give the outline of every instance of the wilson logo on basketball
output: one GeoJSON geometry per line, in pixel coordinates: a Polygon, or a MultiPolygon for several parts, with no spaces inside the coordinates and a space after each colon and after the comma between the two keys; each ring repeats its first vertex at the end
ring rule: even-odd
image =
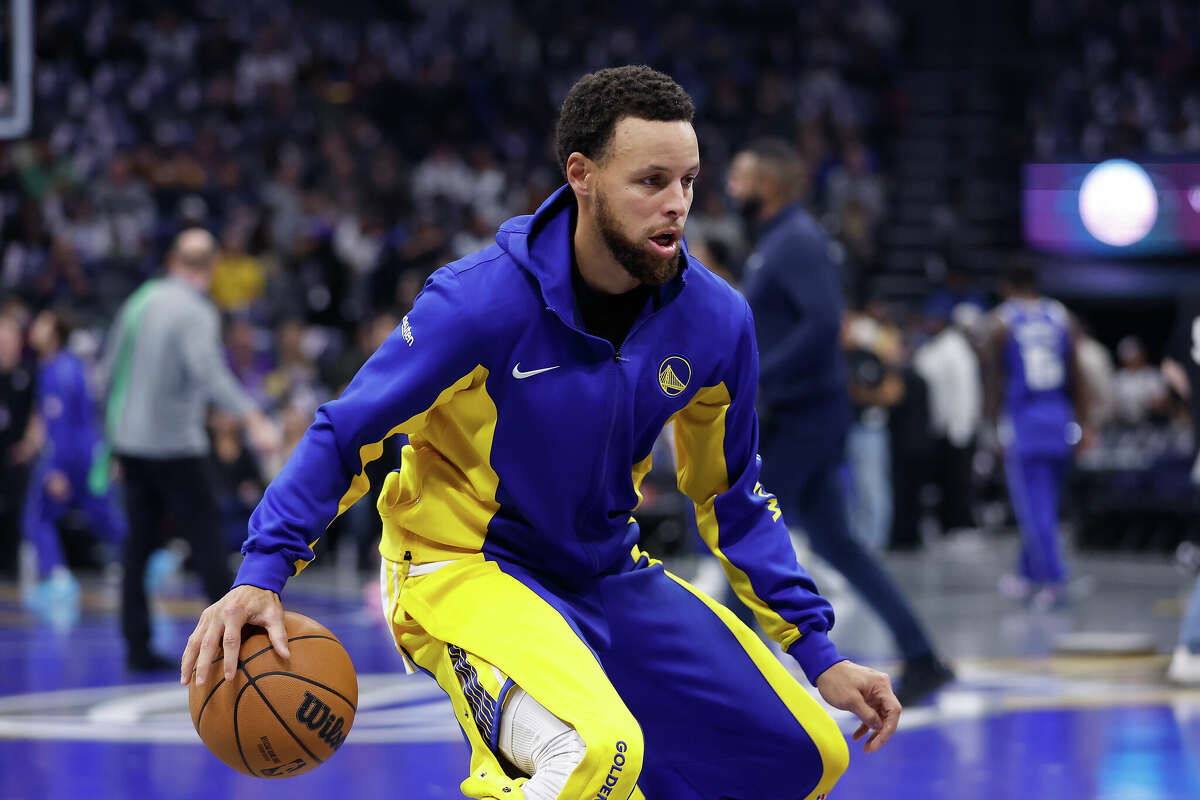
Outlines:
{"type": "Polygon", "coordinates": [[[344,718],[333,715],[329,706],[310,692],[305,692],[304,698],[296,712],[296,719],[313,731],[320,729],[318,736],[333,749],[337,749],[345,739],[344,718]]]}

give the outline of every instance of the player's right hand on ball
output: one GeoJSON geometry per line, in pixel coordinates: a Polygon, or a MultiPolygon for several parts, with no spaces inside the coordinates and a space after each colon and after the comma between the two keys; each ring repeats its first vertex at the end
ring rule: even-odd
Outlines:
{"type": "Polygon", "coordinates": [[[212,662],[223,653],[224,677],[231,681],[235,673],[242,640],[242,629],[245,624],[257,625],[266,629],[270,642],[279,655],[285,659],[290,657],[283,620],[283,611],[279,597],[275,592],[250,585],[241,585],[234,588],[202,613],[195,629],[189,637],[181,659],[181,684],[188,685],[194,669],[197,685],[204,684],[212,662]]]}

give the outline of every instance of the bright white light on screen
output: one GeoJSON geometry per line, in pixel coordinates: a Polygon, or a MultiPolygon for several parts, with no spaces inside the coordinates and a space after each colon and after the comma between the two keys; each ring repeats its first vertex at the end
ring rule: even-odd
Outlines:
{"type": "Polygon", "coordinates": [[[1152,228],[1157,218],[1158,202],[1154,187],[1147,173],[1135,163],[1122,159],[1114,159],[1100,163],[1089,172],[1081,185],[1079,195],[1079,211],[1085,227],[1098,241],[1115,246],[1128,246],[1140,241],[1152,228]]]}

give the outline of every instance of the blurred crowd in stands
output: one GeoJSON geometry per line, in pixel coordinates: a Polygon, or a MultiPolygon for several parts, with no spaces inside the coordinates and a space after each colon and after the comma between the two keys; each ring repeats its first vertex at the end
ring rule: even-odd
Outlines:
{"type": "Polygon", "coordinates": [[[1030,5],[1031,45],[1036,48],[1037,74],[1046,78],[1035,83],[1028,108],[1032,157],[1044,160],[1071,156],[1094,160],[1116,154],[1149,154],[1164,156],[1200,150],[1200,46],[1195,33],[1200,27],[1200,12],[1194,4],[1173,0],[1138,2],[1134,0],[1034,0],[1030,5]]]}
{"type": "Polygon", "coordinates": [[[740,3],[700,0],[684,14],[661,0],[580,6],[543,1],[478,3],[456,0],[394,4],[210,0],[185,7],[116,0],[53,0],[38,5],[36,27],[35,128],[30,138],[0,145],[0,295],[20,329],[43,307],[69,308],[82,324],[70,343],[86,360],[94,360],[115,311],[135,287],[158,271],[170,237],[186,226],[208,227],[222,244],[212,295],[224,315],[227,356],[236,373],[285,433],[281,452],[249,457],[236,426],[218,414],[213,419],[214,456],[222,470],[233,541],[263,486],[280,467],[320,403],[335,395],[398,322],[432,269],[489,243],[499,221],[532,210],[562,181],[552,156],[553,124],[561,98],[574,79],[588,70],[630,61],[651,63],[675,76],[695,98],[707,180],[700,182],[688,238],[714,269],[735,277],[747,252],[742,226],[723,196],[721,179],[732,150],[754,136],[780,135],[802,150],[810,167],[810,203],[843,239],[848,257],[870,264],[886,198],[877,145],[902,118],[903,100],[893,85],[902,26],[884,0],[814,2],[803,16],[779,0],[740,3]]]}

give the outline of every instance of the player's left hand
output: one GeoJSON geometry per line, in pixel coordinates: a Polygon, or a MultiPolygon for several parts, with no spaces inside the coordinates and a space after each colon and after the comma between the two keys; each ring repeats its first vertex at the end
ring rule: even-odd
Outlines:
{"type": "Polygon", "coordinates": [[[65,473],[59,470],[51,470],[47,476],[45,484],[46,489],[51,498],[58,502],[65,502],[70,498],[72,490],[71,484],[65,473]]]}
{"type": "Polygon", "coordinates": [[[816,687],[826,701],[836,708],[854,713],[863,722],[853,735],[855,742],[871,730],[871,735],[864,744],[864,751],[868,753],[877,752],[890,737],[897,727],[902,708],[892,689],[890,677],[881,672],[846,661],[841,661],[829,668],[818,677],[816,687]]]}

